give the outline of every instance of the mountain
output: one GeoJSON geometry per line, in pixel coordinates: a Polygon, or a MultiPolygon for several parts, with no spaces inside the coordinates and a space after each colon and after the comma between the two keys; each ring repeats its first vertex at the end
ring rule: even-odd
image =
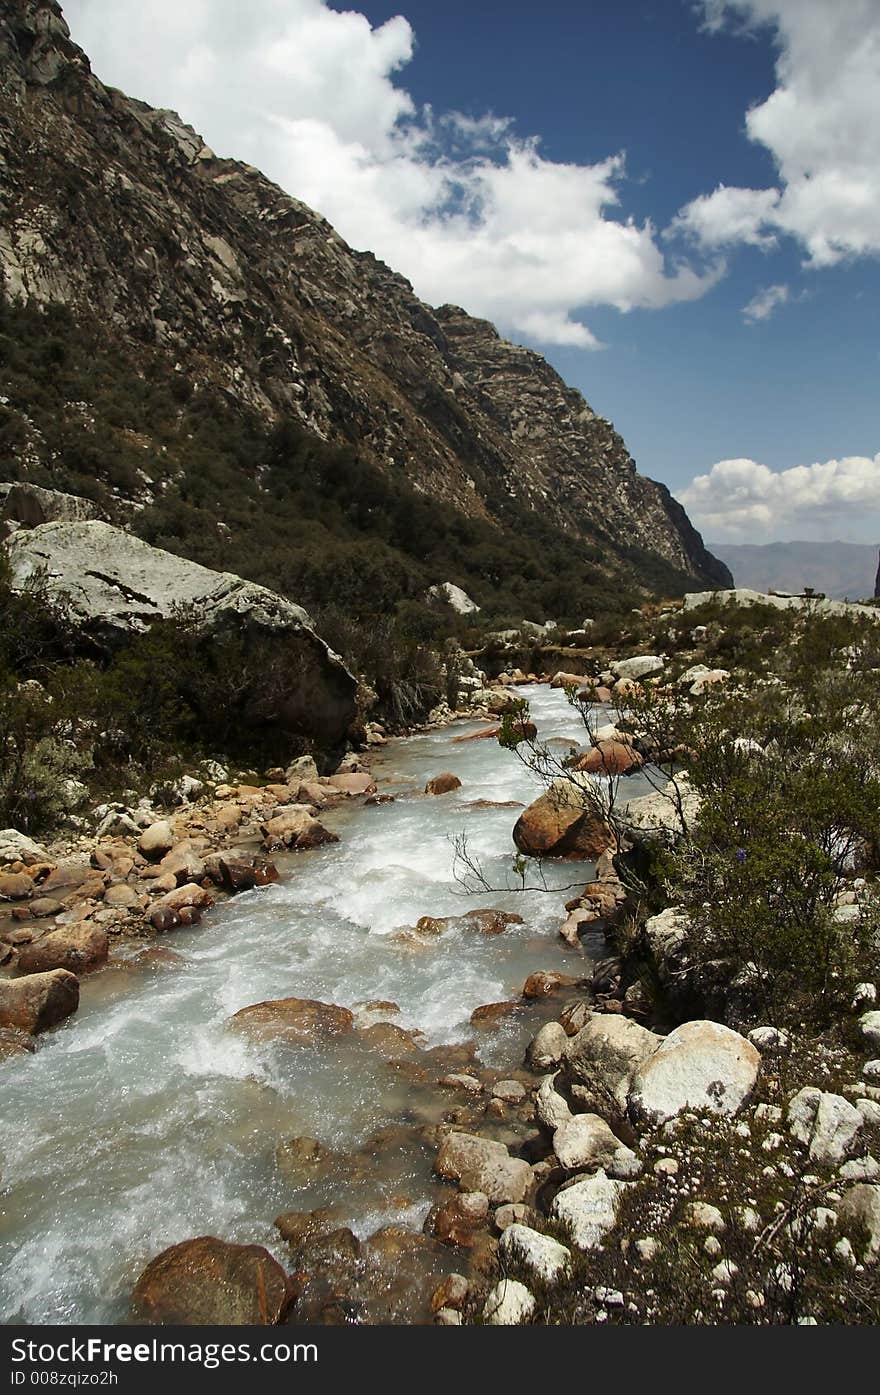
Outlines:
{"type": "Polygon", "coordinates": [[[367,252],[355,251],[317,214],[246,165],[217,157],[176,113],[154,109],[100,83],[53,0],[0,0],[0,262],[5,290],[5,355],[14,370],[0,431],[14,446],[7,475],[75,492],[96,491],[111,518],[174,550],[198,552],[219,527],[255,571],[264,547],[254,545],[252,514],[262,509],[275,516],[275,571],[306,542],[296,523],[306,506],[301,480],[307,455],[313,485],[332,496],[311,541],[327,530],[347,546],[376,538],[414,573],[403,588],[451,580],[486,596],[533,570],[547,606],[571,608],[597,597],[730,584],[728,569],[712,556],[667,488],[640,475],[619,434],[536,353],[503,340],[492,325],[449,305],[434,309],[417,299],[409,283],[367,252]],[[251,442],[206,490],[205,457],[217,460],[239,436],[251,442]],[[434,507],[419,541],[401,541],[396,517],[434,507]],[[160,424],[143,408],[147,388],[175,400],[160,424]],[[357,477],[342,492],[333,481],[340,451],[357,477]],[[201,464],[185,443],[204,439],[201,464]],[[351,518],[365,491],[374,499],[351,518]]]}
{"type": "Polygon", "coordinates": [[[878,545],[831,542],[791,541],[760,545],[713,543],[711,549],[732,571],[736,585],[762,591],[774,590],[798,593],[809,587],[833,599],[861,599],[875,596],[875,575],[878,569],[878,545]]]}

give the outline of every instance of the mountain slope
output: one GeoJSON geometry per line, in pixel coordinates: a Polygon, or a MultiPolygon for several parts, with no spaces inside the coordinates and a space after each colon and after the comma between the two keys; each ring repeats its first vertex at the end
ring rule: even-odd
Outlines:
{"type": "Polygon", "coordinates": [[[730,579],[663,486],[639,476],[620,436],[539,355],[501,340],[492,326],[450,305],[434,311],[416,298],[409,283],[368,254],[351,250],[324,219],[243,164],[217,158],[174,113],[156,111],[99,83],[52,0],[0,0],[0,166],[3,200],[0,255],[7,297],[39,304],[61,304],[104,325],[108,343],[160,354],[199,393],[213,388],[242,409],[270,421],[285,417],[334,445],[353,444],[367,465],[462,514],[517,535],[528,517],[583,546],[584,564],[598,582],[674,591],[695,583],[725,585],[730,579]]]}

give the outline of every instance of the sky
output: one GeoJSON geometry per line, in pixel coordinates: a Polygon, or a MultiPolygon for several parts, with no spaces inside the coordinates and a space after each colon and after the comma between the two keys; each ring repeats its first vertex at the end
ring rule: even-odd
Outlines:
{"type": "Polygon", "coordinates": [[[328,218],[351,246],[376,252],[432,304],[454,303],[494,321],[506,336],[538,350],[621,432],[641,472],[668,484],[708,540],[750,542],[795,538],[880,541],[880,342],[880,0],[478,0],[400,0],[399,6],[366,0],[355,8],[311,0],[65,0],[65,18],[102,80],[150,103],[179,111],[218,154],[248,161],[328,218]]]}

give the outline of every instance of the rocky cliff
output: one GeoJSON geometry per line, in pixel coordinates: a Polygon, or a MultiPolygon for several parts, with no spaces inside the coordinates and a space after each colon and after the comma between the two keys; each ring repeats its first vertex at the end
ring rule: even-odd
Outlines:
{"type": "Polygon", "coordinates": [[[409,283],[369,254],[349,248],[323,218],[245,165],[217,157],[175,113],[153,109],[101,84],[70,35],[56,0],[0,0],[0,260],[8,299],[58,304],[101,318],[109,337],[166,351],[177,369],[197,385],[212,382],[231,398],[271,419],[289,415],[325,441],[354,443],[367,459],[466,515],[509,524],[511,501],[588,546],[610,579],[628,570],[632,580],[649,584],[658,567],[667,588],[682,579],[729,585],[727,568],[708,553],[683,511],[662,486],[639,475],[621,437],[536,353],[503,341],[492,326],[451,305],[434,310],[417,299],[409,283]]]}

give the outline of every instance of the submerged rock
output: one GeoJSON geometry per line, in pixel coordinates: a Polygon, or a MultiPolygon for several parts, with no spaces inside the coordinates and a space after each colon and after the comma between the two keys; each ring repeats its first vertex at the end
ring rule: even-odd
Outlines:
{"type": "Polygon", "coordinates": [[[136,1321],[165,1325],[247,1326],[252,1325],[266,1326],[280,1323],[294,1299],[294,1290],[282,1268],[262,1246],[232,1244],[213,1237],[200,1237],[179,1243],[165,1250],[150,1263],[139,1278],[132,1297],[132,1315],[136,1321]]]}

